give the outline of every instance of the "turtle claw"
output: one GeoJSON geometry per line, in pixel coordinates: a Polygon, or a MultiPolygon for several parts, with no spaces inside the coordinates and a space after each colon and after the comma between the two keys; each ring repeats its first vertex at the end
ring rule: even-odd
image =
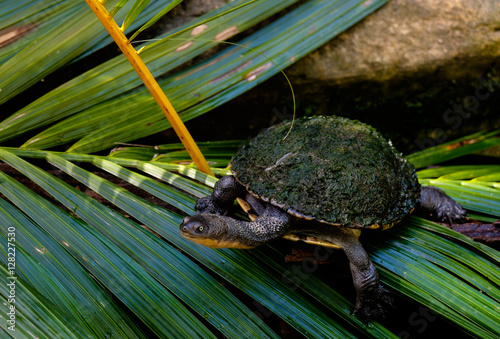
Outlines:
{"type": "Polygon", "coordinates": [[[436,219],[443,222],[449,222],[451,226],[453,221],[460,221],[465,219],[466,215],[466,211],[460,204],[455,201],[439,188],[431,186],[426,186],[421,188],[421,196],[419,202],[421,208],[426,212],[433,214],[436,219]]]}
{"type": "Polygon", "coordinates": [[[197,200],[195,208],[197,212],[197,214],[202,214],[200,213],[209,214],[224,215],[228,212],[227,211],[221,208],[215,203],[213,198],[211,196],[207,196],[197,200]]]}
{"type": "Polygon", "coordinates": [[[452,199],[446,196],[447,200],[443,198],[442,204],[436,209],[436,215],[437,219],[444,222],[449,222],[451,226],[453,221],[457,221],[464,220],[466,215],[466,211],[462,207],[461,205],[456,202],[452,199]]]}
{"type": "Polygon", "coordinates": [[[364,321],[368,321],[375,320],[382,321],[387,319],[389,309],[394,309],[394,299],[390,295],[388,290],[383,287],[379,285],[377,287],[364,292],[363,294],[358,294],[355,307],[354,314],[364,321]]]}

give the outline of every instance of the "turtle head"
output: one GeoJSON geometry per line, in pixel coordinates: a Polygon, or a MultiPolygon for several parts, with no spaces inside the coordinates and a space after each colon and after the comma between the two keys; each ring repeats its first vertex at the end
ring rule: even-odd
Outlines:
{"type": "Polygon", "coordinates": [[[246,249],[254,247],[241,242],[245,240],[237,236],[235,230],[239,228],[236,220],[226,217],[213,214],[197,214],[197,215],[185,217],[180,226],[180,232],[182,236],[190,240],[211,248],[235,248],[246,249]]]}

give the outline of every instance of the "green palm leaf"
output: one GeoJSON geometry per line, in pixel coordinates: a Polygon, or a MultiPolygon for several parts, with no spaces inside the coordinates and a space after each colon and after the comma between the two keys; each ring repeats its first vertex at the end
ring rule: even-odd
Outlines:
{"type": "MultiPolygon", "coordinates": [[[[140,266],[137,262],[132,260],[128,255],[113,244],[102,240],[91,226],[75,218],[34,193],[7,175],[0,172],[0,192],[4,195],[48,233],[61,245],[65,245],[67,249],[79,262],[85,268],[121,300],[126,305],[150,328],[160,336],[202,337],[209,336],[210,332],[181,304],[140,266]],[[154,313],[149,312],[150,308],[156,309],[154,313]]],[[[44,171],[37,170],[31,165],[23,163],[30,168],[31,179],[36,179],[37,175],[44,180],[52,177],[44,171]]],[[[20,160],[7,152],[1,152],[2,160],[13,163],[20,160]]],[[[66,192],[65,197],[70,200],[77,191],[71,188],[72,192],[66,192]]],[[[69,210],[78,211],[82,207],[72,203],[69,210]]],[[[49,183],[55,185],[63,183],[49,183]]]]}
{"type": "MultiPolygon", "coordinates": [[[[291,278],[305,292],[322,303],[335,314],[370,337],[393,337],[392,333],[378,324],[368,327],[351,316],[352,304],[313,275],[302,278],[290,276],[290,266],[278,263],[275,258],[281,254],[271,247],[249,251],[207,249],[186,241],[177,232],[180,216],[137,197],[126,190],[81,168],[73,163],[92,163],[109,174],[120,178],[168,203],[175,203],[179,209],[192,214],[193,198],[182,191],[188,191],[198,197],[210,192],[202,184],[208,178],[192,168],[168,163],[148,162],[120,158],[38,151],[6,149],[1,152],[3,159],[34,180],[78,215],[104,237],[124,250],[130,257],[146,267],[157,261],[157,267],[149,272],[165,286],[173,287],[186,268],[179,271],[175,270],[182,256],[178,253],[165,251],[168,245],[156,239],[116,213],[102,206],[43,171],[14,156],[18,155],[46,159],[160,235],[169,243],[253,298],[303,333],[313,336],[335,335],[349,337],[347,329],[334,322],[302,297],[298,296],[291,286],[283,283],[283,277],[291,278]],[[167,186],[122,165],[162,178],[171,185],[167,186]],[[138,247],[131,241],[126,241],[126,230],[137,229],[131,239],[140,242],[138,247]],[[199,179],[197,183],[169,171],[180,171],[190,177],[199,179]],[[167,273],[160,274],[164,265],[176,274],[167,279],[167,273]],[[141,257],[153,258],[160,254],[155,260],[141,261],[141,257]]],[[[368,245],[372,256],[380,271],[384,283],[400,293],[423,304],[468,331],[484,338],[493,338],[498,335],[496,310],[500,307],[500,283],[499,279],[500,255],[490,248],[474,242],[446,228],[422,219],[412,217],[368,245]]],[[[252,333],[268,328],[255,319],[244,325],[236,320],[218,324],[225,316],[217,318],[215,310],[207,319],[217,328],[231,332],[251,328],[252,333]]],[[[462,166],[449,168],[446,175],[467,176],[472,181],[495,173],[497,166],[476,168],[476,176],[466,175],[462,166]]],[[[220,293],[213,306],[235,311],[228,305],[240,303],[225,292],[220,293]]],[[[194,274],[190,279],[191,288],[186,293],[196,295],[196,289],[205,290],[205,277],[194,274]]],[[[428,170],[418,172],[422,182],[433,176],[428,170]]],[[[196,266],[185,257],[181,261],[196,271],[196,266]]],[[[190,297],[177,291],[177,296],[189,302],[190,297]]],[[[471,208],[475,203],[464,201],[464,207],[471,208]]]]}
{"type": "Polygon", "coordinates": [[[500,215],[500,196],[498,186],[498,182],[492,181],[495,177],[497,181],[500,171],[500,166],[495,165],[477,166],[454,166],[447,168],[447,172],[431,169],[421,171],[422,175],[421,183],[438,187],[442,189],[463,205],[467,205],[470,210],[496,216],[500,215]],[[433,178],[428,176],[435,176],[433,178]]]}
{"type": "Polygon", "coordinates": [[[500,130],[496,130],[489,133],[479,132],[460,138],[456,140],[433,147],[431,147],[425,150],[411,154],[406,158],[417,168],[422,168],[431,165],[449,160],[468,154],[492,147],[500,144],[500,137],[499,139],[500,130]]]}
{"type": "MultiPolygon", "coordinates": [[[[103,101],[114,98],[120,102],[127,102],[132,110],[137,95],[125,98],[121,96],[127,91],[138,87],[143,84],[123,56],[119,56],[106,62],[92,70],[81,75],[47,94],[0,123],[0,140],[6,140],[30,130],[82,111],[103,102],[106,106],[114,105],[103,101]],[[64,102],[60,101],[61,96],[65,98],[64,102]]],[[[192,36],[190,31],[179,35],[175,38],[183,40],[167,40],[163,43],[141,53],[141,57],[148,66],[154,76],[158,76],[180,65],[186,61],[204,52],[215,45],[212,41],[225,32],[236,26],[242,31],[263,20],[296,1],[288,0],[286,1],[266,1],[244,7],[241,11],[233,12],[226,16],[223,24],[211,25],[199,34],[192,36]],[[191,42],[193,48],[183,48],[191,42]],[[194,43],[195,38],[199,40],[194,43]]],[[[232,4],[222,7],[213,13],[201,17],[197,22],[203,22],[206,18],[219,14],[232,7],[232,4]]],[[[84,116],[88,117],[88,124],[93,126],[91,114],[87,111],[84,116]]],[[[106,112],[106,108],[98,107],[93,110],[101,113],[106,112]]],[[[98,118],[101,124],[105,121],[113,121],[104,117],[98,118]]],[[[54,32],[50,39],[58,39],[58,32],[54,32]]],[[[141,99],[151,99],[148,92],[141,99]]],[[[196,24],[195,22],[178,29],[180,30],[196,24]]],[[[113,109],[112,112],[123,114],[119,109],[113,109]]],[[[75,41],[79,41],[83,37],[75,37],[75,41]]],[[[103,31],[102,27],[98,25],[93,25],[103,31]]],[[[36,148],[47,147],[38,144],[36,148]]],[[[1,76],[4,68],[0,67],[1,76]]],[[[29,147],[36,147],[30,143],[29,147]]],[[[36,137],[29,141],[35,141],[36,137]]],[[[240,0],[240,4],[245,2],[240,0]]],[[[167,92],[168,96],[173,96],[167,92]]]]}
{"type": "MultiPolygon", "coordinates": [[[[190,261],[151,233],[145,230],[138,225],[93,200],[86,195],[41,170],[14,156],[10,156],[5,153],[2,158],[31,179],[60,201],[67,208],[71,210],[91,227],[119,248],[142,267],[154,278],[201,315],[228,336],[239,336],[250,331],[258,334],[263,324],[259,326],[248,326],[259,322],[254,315],[217,283],[190,261]],[[225,308],[217,307],[217,300],[225,300],[225,308]],[[241,324],[239,329],[236,324],[241,324]],[[68,191],[73,192],[69,196],[68,191]],[[248,320],[242,323],[242,319],[248,320]]],[[[46,157],[52,164],[63,167],[74,175],[81,174],[94,183],[102,189],[107,185],[110,195],[116,197],[118,187],[111,187],[109,182],[83,170],[79,173],[79,168],[53,154],[46,157]]],[[[171,214],[168,219],[178,222],[179,217],[171,214]]],[[[262,335],[269,336],[271,332],[262,331],[262,335]]],[[[181,323],[176,326],[187,326],[181,323]]],[[[189,318],[185,321],[194,320],[189,318]]]]}
{"type": "MultiPolygon", "coordinates": [[[[0,222],[6,229],[13,228],[16,250],[16,264],[23,271],[17,271],[16,290],[16,298],[23,299],[16,302],[16,306],[26,309],[26,314],[16,317],[20,328],[25,328],[32,333],[43,331],[44,327],[39,321],[33,322],[30,318],[36,317],[37,312],[44,312],[49,313],[40,319],[47,319],[47,328],[51,329],[52,325],[61,326],[58,322],[62,321],[65,325],[57,330],[52,336],[63,335],[70,337],[80,333],[91,333],[98,337],[100,332],[133,338],[142,336],[134,321],[105,292],[90,276],[83,266],[52,238],[29,219],[20,211],[3,199],[0,199],[0,222]],[[51,309],[50,313],[43,309],[44,304],[51,309]],[[30,305],[36,307],[30,310],[30,305]]],[[[2,268],[8,267],[7,254],[1,256],[2,268]]],[[[8,249],[7,237],[2,237],[3,249],[8,249]]],[[[10,274],[1,275],[6,279],[10,274]]],[[[47,333],[39,337],[47,337],[47,333]]],[[[3,289],[7,284],[2,284],[3,289]]]]}
{"type": "MultiPolygon", "coordinates": [[[[38,293],[36,289],[19,278],[15,283],[16,289],[16,307],[14,312],[7,308],[4,313],[1,327],[4,337],[10,337],[9,332],[14,333],[16,338],[27,338],[32,336],[36,336],[41,338],[76,337],[81,333],[91,333],[77,322],[71,321],[56,307],[52,304],[50,300],[38,293]]],[[[0,265],[0,280],[1,284],[0,289],[0,295],[3,305],[13,305],[7,297],[10,293],[10,286],[7,284],[12,284],[12,281],[8,280],[9,272],[4,265],[0,265]]],[[[135,338],[134,333],[129,333],[131,338],[135,338]]]]}
{"type": "MultiPolygon", "coordinates": [[[[88,9],[86,3],[76,0],[67,0],[57,4],[49,0],[32,2],[24,0],[28,10],[22,24],[34,27],[27,27],[29,34],[24,38],[16,42],[14,46],[8,45],[0,50],[0,59],[5,49],[7,54],[0,67],[0,103],[5,102],[28,88],[49,74],[88,51],[102,45],[103,40],[109,43],[110,39],[99,24],[97,19],[88,9]],[[43,7],[51,5],[46,14],[43,7]]],[[[132,27],[136,27],[146,21],[146,16],[160,8],[161,2],[157,1],[136,21],[132,27]]],[[[11,8],[16,9],[20,2],[16,2],[4,5],[7,9],[11,8]]],[[[13,10],[8,18],[16,18],[17,11],[13,10]]],[[[123,18],[124,13],[119,18],[123,18]]],[[[118,1],[114,0],[111,4],[118,1]]],[[[13,23],[14,27],[18,25],[13,23]]]]}
{"type": "MultiPolygon", "coordinates": [[[[364,7],[361,1],[343,1],[330,2],[310,1],[241,42],[248,47],[232,46],[202,65],[167,78],[160,83],[184,121],[194,118],[250,89],[280,71],[268,59],[256,53],[262,53],[282,67],[288,66],[358,21],[368,13],[382,5],[384,1],[376,1],[364,7]],[[247,49],[254,48],[257,52],[247,49]]],[[[134,138],[152,134],[170,127],[149,94],[140,88],[124,96],[123,92],[138,87],[139,83],[130,67],[123,58],[117,57],[54,90],[0,123],[0,139],[6,140],[35,128],[79,112],[79,114],[28,140],[23,146],[31,148],[48,148],[84,137],[81,141],[71,147],[72,152],[92,152],[112,146],[116,143],[130,140],[130,129],[135,129],[134,138]],[[109,86],[110,82],[120,82],[122,86],[109,86]],[[61,96],[67,99],[61,102],[61,96]]],[[[253,3],[227,15],[223,24],[209,25],[205,30],[193,37],[190,32],[185,32],[176,37],[141,53],[141,57],[153,71],[153,75],[159,75],[177,66],[189,57],[193,57],[213,46],[212,41],[247,28],[289,5],[294,1],[266,2],[253,3]],[[241,16],[245,16],[245,21],[241,22],[241,16]]],[[[214,15],[226,9],[222,6],[214,15]]],[[[197,21],[204,22],[205,16],[197,21]]]]}
{"type": "MultiPolygon", "coordinates": [[[[197,246],[183,239],[178,232],[179,216],[150,203],[111,183],[94,175],[51,153],[38,154],[91,188],[117,206],[142,222],[165,239],[169,243],[182,250],[280,316],[303,333],[310,333],[314,336],[323,336],[352,337],[347,330],[327,317],[318,309],[265,269],[265,264],[256,262],[256,257],[244,251],[224,250],[215,251],[207,248],[197,246]]],[[[235,301],[248,314],[242,318],[232,305],[232,297],[222,290],[217,293],[209,291],[216,285],[201,271],[191,274],[190,281],[179,281],[189,274],[188,267],[179,268],[183,256],[177,252],[166,253],[162,248],[169,248],[166,244],[127,220],[102,206],[55,178],[15,156],[14,152],[1,151],[1,158],[42,186],[69,209],[88,222],[86,226],[100,233],[112,243],[123,249],[126,254],[146,268],[152,265],[153,258],[157,256],[158,265],[149,273],[161,282],[166,280],[157,271],[168,273],[170,281],[163,284],[168,287],[176,290],[176,295],[187,303],[198,302],[207,303],[200,308],[193,305],[193,309],[208,312],[202,316],[224,333],[241,336],[250,332],[256,335],[262,331],[258,328],[266,328],[246,307],[235,301]],[[197,296],[193,289],[202,294],[209,292],[210,298],[197,296]],[[136,229],[128,241],[126,235],[136,229]],[[218,316],[220,310],[226,314],[218,316]],[[245,318],[244,325],[240,320],[245,318]]],[[[110,161],[94,156],[78,159],[88,161],[92,159],[95,164],[109,173],[115,174],[160,198],[165,197],[166,188],[160,183],[126,169],[110,161]]],[[[390,333],[379,325],[368,327],[358,321],[353,322],[368,333],[390,333]]],[[[187,212],[192,213],[193,199],[177,191],[177,202],[192,205],[187,212]]],[[[349,316],[349,305],[346,301],[342,309],[345,316],[349,316]]],[[[176,185],[186,190],[190,189],[177,180],[176,185]]],[[[337,303],[331,306],[338,309],[337,303]]],[[[196,270],[196,265],[190,268],[196,270]]]]}
{"type": "MultiPolygon", "coordinates": [[[[3,333],[15,337],[96,337],[141,338],[156,335],[162,337],[279,337],[271,318],[278,317],[308,338],[343,337],[397,338],[391,324],[365,324],[352,315],[353,301],[332,288],[332,284],[313,272],[299,272],[281,259],[285,254],[274,245],[252,250],[208,249],[183,239],[177,229],[183,215],[192,213],[195,199],[210,193],[216,179],[196,170],[180,144],[151,147],[122,146],[107,156],[35,150],[29,148],[48,148],[76,141],[72,149],[85,153],[169,128],[120,56],[57,88],[0,123],[0,138],[5,141],[36,128],[60,121],[27,141],[24,149],[0,147],[0,158],[21,173],[30,185],[37,184],[43,191],[29,189],[13,177],[0,172],[0,214],[2,253],[0,260],[2,302],[9,304],[7,283],[14,274],[17,279],[16,334],[1,323],[3,333]],[[15,271],[8,271],[9,227],[14,227],[17,250],[15,271]]],[[[412,216],[397,226],[365,243],[385,285],[396,294],[419,303],[475,337],[494,338],[500,336],[498,327],[500,304],[500,253],[438,224],[412,216]]],[[[161,84],[187,121],[244,92],[279,71],[265,57],[239,46],[230,46],[206,62],[164,78],[161,84]]],[[[348,27],[384,3],[380,1],[309,1],[241,41],[266,55],[283,68],[348,27]],[[317,30],[307,30],[313,22],[317,30]]],[[[236,34],[297,1],[256,1],[244,6],[245,1],[236,1],[181,28],[190,28],[176,37],[189,40],[163,40],[140,53],[158,76],[211,48],[218,33],[236,34]],[[213,26],[210,20],[233,6],[242,6],[213,26]],[[206,25],[202,33],[192,37],[193,26],[206,25]]],[[[81,19],[78,1],[40,2],[7,0],[8,11],[0,13],[2,27],[41,18],[35,30],[0,51],[0,58],[27,62],[24,56],[39,50],[30,44],[32,37],[49,35],[69,49],[86,40],[84,49],[64,53],[47,69],[29,71],[28,79],[8,80],[14,87],[5,100],[56,68],[98,47],[107,39],[102,34],[90,42],[84,32],[73,26],[71,43],[63,43],[57,24],[61,18],[73,14],[81,19]],[[47,17],[40,16],[39,7],[49,11],[47,17]]],[[[420,183],[440,186],[480,218],[487,220],[500,217],[498,192],[500,178],[498,166],[449,166],[418,171],[420,183]]],[[[498,132],[480,133],[411,155],[409,159],[419,168],[474,152],[498,144],[498,132]]],[[[199,144],[217,174],[222,176],[240,141],[199,144]]],[[[152,0],[146,11],[157,12],[165,4],[152,0]]],[[[131,23],[137,27],[151,16],[141,14],[131,23]]],[[[0,75],[9,74],[11,68],[0,66],[0,75]]],[[[56,45],[42,48],[40,59],[56,45]]],[[[122,10],[116,14],[125,19],[129,10],[122,10]]]]}
{"type": "MultiPolygon", "coordinates": [[[[121,28],[122,31],[126,31],[128,28],[135,20],[139,15],[146,7],[149,4],[150,0],[136,0],[128,12],[123,21],[121,28]]],[[[167,8],[171,9],[172,8],[181,1],[177,1],[173,2],[173,0],[168,6],[167,8]]]]}
{"type": "MultiPolygon", "coordinates": [[[[491,253],[495,257],[494,250],[487,248],[483,250],[488,254],[479,259],[477,254],[467,249],[473,241],[467,240],[460,247],[453,241],[445,241],[441,236],[437,236],[431,232],[423,231],[422,227],[431,225],[432,229],[441,232],[442,226],[420,219],[412,217],[407,224],[395,229],[395,237],[391,239],[387,238],[381,243],[369,246],[376,251],[372,257],[381,268],[381,276],[387,279],[387,284],[409,297],[414,299],[479,337],[484,338],[494,338],[499,335],[497,326],[499,301],[497,298],[499,290],[499,285],[490,281],[490,274],[498,275],[500,271],[498,261],[487,257],[491,253]],[[449,247],[448,255],[441,254],[444,250],[442,246],[449,247]],[[478,307],[482,309],[481,316],[476,313],[478,307]],[[462,257],[474,259],[471,268],[471,262],[462,257]],[[476,269],[483,270],[483,274],[477,273],[476,269]],[[486,286],[486,292],[481,289],[486,286]]],[[[459,237],[454,232],[450,232],[453,240],[457,241],[459,237]]]]}

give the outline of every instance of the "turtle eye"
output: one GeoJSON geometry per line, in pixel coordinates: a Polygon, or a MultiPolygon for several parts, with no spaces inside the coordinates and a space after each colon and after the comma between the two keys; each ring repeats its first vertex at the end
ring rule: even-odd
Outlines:
{"type": "Polygon", "coordinates": [[[199,234],[203,233],[205,230],[205,226],[203,225],[199,225],[201,226],[196,227],[195,232],[199,234]]]}

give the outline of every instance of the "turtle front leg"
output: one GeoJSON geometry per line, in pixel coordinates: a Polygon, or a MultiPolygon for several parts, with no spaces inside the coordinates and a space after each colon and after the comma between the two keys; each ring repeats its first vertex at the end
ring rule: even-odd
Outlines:
{"type": "Polygon", "coordinates": [[[425,186],[421,188],[421,194],[418,206],[421,209],[431,213],[434,213],[439,220],[452,223],[455,220],[462,220],[466,215],[466,211],[462,207],[462,206],[455,201],[439,188],[431,186],[425,186]]]}
{"type": "Polygon", "coordinates": [[[196,209],[197,213],[207,213],[221,215],[225,215],[232,206],[235,199],[239,196],[245,195],[246,191],[244,187],[236,181],[236,179],[231,175],[223,177],[215,184],[212,194],[209,196],[198,199],[196,205],[196,209]]]}
{"type": "Polygon", "coordinates": [[[363,319],[367,320],[384,319],[389,308],[392,308],[393,300],[389,295],[388,291],[379,283],[379,277],[375,267],[362,245],[358,240],[359,234],[359,229],[343,228],[339,227],[333,234],[325,239],[341,247],[349,260],[354,285],[357,292],[357,296],[354,313],[363,319]]]}
{"type": "Polygon", "coordinates": [[[376,319],[380,320],[385,319],[388,309],[393,307],[393,301],[388,292],[379,282],[379,277],[373,262],[369,259],[368,255],[360,243],[358,241],[348,245],[343,248],[350,262],[350,267],[357,295],[354,313],[364,319],[376,319]]]}

